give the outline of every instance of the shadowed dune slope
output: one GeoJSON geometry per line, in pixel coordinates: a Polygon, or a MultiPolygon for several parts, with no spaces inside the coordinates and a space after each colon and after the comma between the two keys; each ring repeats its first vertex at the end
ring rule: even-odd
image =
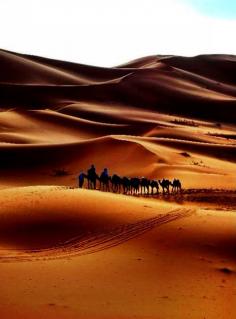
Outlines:
{"type": "Polygon", "coordinates": [[[0,83],[13,84],[38,85],[75,85],[82,84],[80,85],[95,83],[112,80],[123,76],[129,73],[125,70],[121,70],[119,69],[115,70],[107,68],[102,68],[67,62],[21,54],[16,53],[4,50],[0,50],[0,66],[2,71],[0,77],[0,83]]]}
{"type": "MultiPolygon", "coordinates": [[[[140,208],[145,204],[145,200],[130,197],[124,202],[125,196],[119,195],[108,194],[86,190],[73,190],[63,187],[47,186],[40,186],[35,187],[15,188],[2,191],[2,196],[0,214],[0,250],[6,245],[14,246],[19,248],[30,249],[53,247],[76,237],[82,237],[107,232],[111,232],[119,227],[138,222],[149,220],[157,215],[153,212],[142,213],[140,208]],[[34,207],[34,202],[29,200],[32,194],[35,196],[40,203],[39,207],[34,207]],[[112,207],[119,207],[116,212],[111,214],[112,207]],[[128,209],[130,212],[129,218],[124,212],[128,209]],[[68,212],[68,205],[71,201],[71,205],[68,212]],[[96,206],[93,205],[96,201],[96,206]]],[[[170,205],[163,203],[162,213],[174,213],[177,209],[173,209],[170,205]]],[[[160,203],[153,206],[160,208],[160,203]]]]}
{"type": "Polygon", "coordinates": [[[235,263],[235,213],[209,210],[194,209],[186,205],[177,205],[151,199],[129,197],[122,195],[85,190],[69,189],[62,187],[47,187],[37,186],[13,188],[1,191],[0,204],[0,266],[2,278],[0,313],[2,319],[15,318],[65,318],[72,319],[79,318],[90,319],[117,318],[121,319],[135,317],[140,318],[187,318],[196,319],[200,316],[213,319],[235,319],[235,276],[236,272],[235,263]]]}
{"type": "Polygon", "coordinates": [[[171,56],[156,56],[146,57],[115,68],[101,68],[26,55],[0,50],[0,270],[1,276],[0,299],[0,319],[60,318],[71,319],[139,318],[188,319],[235,319],[236,276],[235,257],[236,233],[235,204],[236,158],[236,105],[235,56],[202,56],[190,58],[171,56]],[[181,180],[183,193],[129,195],[77,188],[77,175],[82,171],[86,173],[91,164],[95,164],[98,175],[106,166],[110,175],[116,174],[129,177],[145,177],[156,180],[164,178],[181,180]]]}
{"type": "Polygon", "coordinates": [[[235,71],[235,58],[227,56],[202,56],[193,58],[177,57],[148,57],[120,67],[110,68],[101,68],[14,53],[2,50],[0,54],[0,66],[3,71],[0,77],[0,91],[1,95],[0,104],[3,108],[9,107],[40,108],[49,107],[55,109],[59,107],[78,102],[87,102],[121,104],[125,107],[133,106],[168,113],[187,115],[205,119],[210,119],[231,122],[235,116],[236,94],[234,77],[235,71]]]}
{"type": "Polygon", "coordinates": [[[111,174],[116,173],[129,176],[146,176],[150,178],[181,178],[185,187],[202,187],[201,182],[205,181],[207,187],[233,187],[236,174],[236,130],[234,120],[236,113],[236,88],[234,84],[234,72],[235,56],[202,56],[191,58],[168,56],[151,56],[136,60],[125,65],[112,68],[101,68],[16,53],[0,50],[0,64],[2,71],[0,77],[0,103],[1,107],[0,118],[0,186],[47,184],[75,185],[78,172],[86,169],[93,162],[99,171],[107,166],[111,174]],[[66,175],[59,178],[55,177],[55,170],[66,169],[66,175]]]}
{"type": "Polygon", "coordinates": [[[201,55],[194,57],[171,56],[159,56],[157,55],[141,58],[119,66],[119,67],[124,68],[148,68],[157,66],[163,63],[171,69],[173,67],[177,68],[207,77],[216,81],[228,83],[234,85],[236,84],[236,78],[235,74],[236,70],[236,57],[233,55],[216,55],[201,55]]]}

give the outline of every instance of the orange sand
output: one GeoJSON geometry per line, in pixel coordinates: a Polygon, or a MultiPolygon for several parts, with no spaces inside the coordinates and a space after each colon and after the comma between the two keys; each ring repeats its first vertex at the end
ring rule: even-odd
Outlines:
{"type": "Polygon", "coordinates": [[[75,318],[119,318],[232,319],[236,317],[236,274],[235,259],[236,233],[235,194],[236,174],[236,87],[236,58],[231,56],[203,56],[192,58],[168,56],[154,56],[141,59],[113,68],[101,68],[19,54],[0,50],[0,102],[1,106],[0,119],[0,319],[75,318]],[[217,193],[206,193],[199,191],[197,202],[193,195],[178,200],[181,204],[161,198],[143,198],[96,191],[69,189],[76,186],[76,176],[80,170],[86,170],[91,163],[95,164],[98,171],[108,166],[110,174],[156,178],[180,178],[184,189],[222,189],[214,203],[217,193]],[[60,177],[54,175],[54,169],[65,169],[67,174],[60,177]],[[227,196],[231,195],[231,200],[227,204],[227,196]]]}

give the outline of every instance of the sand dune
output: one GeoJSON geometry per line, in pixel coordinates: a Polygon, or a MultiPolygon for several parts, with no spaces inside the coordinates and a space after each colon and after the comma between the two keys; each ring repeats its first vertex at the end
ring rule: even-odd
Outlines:
{"type": "MultiPolygon", "coordinates": [[[[9,218],[1,220],[1,242],[2,246],[16,246],[20,251],[20,258],[24,256],[22,255],[23,249],[27,251],[25,256],[32,258],[45,258],[45,254],[50,258],[58,258],[68,255],[77,255],[90,253],[90,249],[103,249],[103,245],[113,245],[118,245],[120,241],[138,236],[149,229],[173,220],[191,215],[190,210],[181,208],[171,209],[170,205],[164,204],[163,210],[168,212],[159,215],[149,214],[134,213],[128,218],[119,212],[116,217],[110,214],[111,207],[120,203],[124,196],[119,195],[114,197],[112,194],[102,194],[85,190],[81,191],[68,189],[61,187],[27,187],[23,188],[12,189],[2,192],[4,199],[1,206],[9,218]],[[40,197],[41,205],[32,213],[32,202],[25,206],[23,199],[29,197],[32,193],[40,197]],[[46,201],[55,201],[55,191],[62,206],[52,214],[46,201]],[[60,195],[64,195],[74,201],[79,197],[84,197],[84,199],[79,201],[77,205],[71,205],[69,215],[66,211],[68,203],[65,199],[59,198],[60,195]],[[91,205],[91,200],[96,201],[100,208],[94,209],[91,205]],[[19,209],[14,208],[14,202],[18,202],[19,209]],[[105,203],[106,209],[102,208],[105,203]],[[35,252],[39,254],[30,255],[35,252]],[[81,210],[81,215],[77,213],[81,210]],[[15,201],[11,201],[14,197],[15,201]]],[[[124,208],[136,211],[145,201],[130,198],[124,208]]]]}
{"type": "Polygon", "coordinates": [[[181,318],[185,317],[196,318],[200,315],[212,318],[234,318],[235,314],[234,302],[236,297],[235,286],[235,213],[198,210],[149,199],[138,199],[130,197],[83,190],[71,190],[55,187],[27,187],[2,191],[0,210],[1,230],[0,242],[1,252],[0,264],[1,272],[5,274],[2,278],[2,287],[6,287],[1,298],[0,312],[3,318],[39,318],[43,316],[47,318],[63,317],[68,318],[80,317],[85,318],[125,318],[134,316],[156,318],[156,316],[181,318]]]}
{"type": "Polygon", "coordinates": [[[0,171],[0,270],[1,274],[0,303],[0,319],[75,318],[150,318],[233,319],[236,315],[235,265],[236,225],[235,211],[236,151],[236,80],[235,75],[236,57],[227,55],[201,56],[190,58],[174,56],[149,56],[112,68],[102,68],[32,56],[0,50],[0,171]],[[145,176],[151,179],[180,178],[184,193],[177,195],[156,195],[132,196],[77,188],[77,176],[80,171],[86,171],[93,162],[99,174],[105,166],[110,173],[128,177],[145,176]]]}
{"type": "Polygon", "coordinates": [[[146,176],[150,178],[160,178],[164,177],[173,178],[177,176],[181,177],[184,187],[199,188],[206,187],[226,188],[234,188],[236,175],[235,171],[236,147],[234,136],[235,128],[231,126],[222,124],[219,128],[214,123],[187,119],[136,109],[123,110],[119,107],[105,107],[99,104],[93,108],[88,104],[88,111],[83,111],[85,107],[78,105],[71,105],[58,111],[46,110],[20,110],[1,112],[0,119],[2,130],[0,134],[0,147],[2,172],[0,181],[2,186],[15,184],[19,185],[38,184],[42,180],[43,184],[58,184],[71,186],[76,184],[75,177],[79,170],[86,170],[90,163],[95,163],[99,171],[105,166],[109,167],[111,174],[115,172],[122,175],[133,176],[146,176]],[[53,169],[65,168],[68,172],[68,176],[57,178],[53,175],[53,169]],[[202,181],[207,175],[207,180],[203,186],[202,181]],[[24,173],[24,180],[20,177],[24,173]]]}
{"type": "Polygon", "coordinates": [[[83,85],[112,80],[127,74],[127,71],[119,70],[114,71],[109,69],[76,64],[67,62],[26,55],[16,53],[4,50],[0,50],[0,64],[3,71],[0,78],[0,82],[5,84],[48,85],[74,85],[81,84],[83,85]]]}
{"type": "Polygon", "coordinates": [[[235,85],[236,77],[235,78],[236,61],[236,57],[232,55],[216,55],[200,55],[195,57],[191,57],[173,56],[174,55],[166,56],[152,56],[141,58],[119,66],[123,68],[142,68],[159,67],[160,64],[164,64],[170,67],[170,69],[177,68],[197,74],[222,82],[231,83],[229,84],[235,85]]]}
{"type": "Polygon", "coordinates": [[[110,103],[127,107],[133,106],[141,108],[145,107],[152,110],[180,115],[231,122],[235,115],[236,91],[233,83],[235,62],[232,58],[228,60],[226,55],[220,58],[210,56],[193,58],[175,57],[149,57],[129,65],[115,68],[103,68],[93,67],[14,53],[1,50],[0,62],[4,71],[0,80],[1,107],[47,108],[56,108],[77,102],[110,103]],[[219,78],[219,74],[228,74],[223,76],[219,78]],[[204,70],[204,74],[200,72],[196,70],[204,70]],[[223,112],[224,108],[227,108],[227,112],[223,112]],[[7,66],[12,65],[12,70],[7,66]],[[148,67],[144,66],[148,63],[148,67]]]}

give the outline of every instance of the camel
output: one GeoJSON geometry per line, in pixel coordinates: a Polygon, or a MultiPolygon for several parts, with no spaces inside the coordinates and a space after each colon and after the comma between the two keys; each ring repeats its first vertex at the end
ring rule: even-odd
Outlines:
{"type": "Polygon", "coordinates": [[[169,188],[171,184],[171,182],[169,180],[165,179],[161,180],[163,181],[160,180],[158,181],[160,185],[162,188],[162,189],[164,195],[165,193],[169,194],[169,188]]]}
{"type": "Polygon", "coordinates": [[[131,186],[131,193],[138,194],[139,192],[140,182],[139,178],[133,177],[135,178],[131,178],[130,182],[131,186]]]}
{"type": "Polygon", "coordinates": [[[144,195],[146,190],[148,195],[149,193],[150,180],[147,180],[149,179],[143,177],[143,179],[142,177],[140,182],[141,188],[141,194],[144,193],[144,195]]]}
{"type": "Polygon", "coordinates": [[[88,189],[96,189],[96,183],[98,179],[99,181],[99,177],[97,174],[92,176],[86,175],[86,176],[88,183],[88,189]]]}
{"type": "Polygon", "coordinates": [[[156,188],[156,192],[158,195],[159,191],[159,186],[158,181],[152,180],[150,183],[152,196],[154,193],[154,188],[156,188]]]}
{"type": "Polygon", "coordinates": [[[125,177],[123,177],[122,180],[123,190],[124,194],[128,194],[126,193],[130,192],[131,188],[131,183],[129,178],[125,177]]]}
{"type": "Polygon", "coordinates": [[[118,192],[120,193],[122,182],[122,178],[119,176],[115,174],[111,177],[110,176],[110,180],[112,185],[112,191],[114,192],[118,192]]]}
{"type": "Polygon", "coordinates": [[[100,190],[106,191],[110,191],[109,183],[110,177],[103,171],[100,176],[99,178],[100,184],[100,190]]]}
{"type": "Polygon", "coordinates": [[[111,176],[108,175],[108,169],[105,167],[99,178],[96,172],[95,166],[91,165],[87,172],[87,175],[81,172],[78,177],[78,186],[82,189],[84,182],[85,177],[88,181],[88,189],[96,189],[96,181],[99,180],[100,182],[100,190],[110,191],[110,182],[111,184],[111,188],[113,192],[121,192],[121,187],[123,187],[123,194],[139,194],[141,188],[141,195],[145,194],[149,195],[151,186],[151,192],[152,196],[155,192],[154,191],[156,188],[156,194],[159,194],[159,185],[161,186],[163,195],[166,194],[170,194],[170,186],[172,186],[171,192],[174,194],[181,193],[182,186],[180,180],[175,178],[172,183],[169,179],[155,180],[150,180],[144,177],[140,178],[136,177],[129,178],[125,176],[121,177],[116,174],[114,174],[111,176]]]}
{"type": "Polygon", "coordinates": [[[96,170],[94,165],[91,165],[90,169],[88,169],[87,174],[88,185],[88,189],[96,189],[96,184],[97,178],[99,181],[99,178],[97,174],[96,175],[96,170]]]}
{"type": "Polygon", "coordinates": [[[179,193],[177,192],[181,192],[181,183],[179,179],[174,179],[171,185],[172,185],[172,192],[179,193]]]}

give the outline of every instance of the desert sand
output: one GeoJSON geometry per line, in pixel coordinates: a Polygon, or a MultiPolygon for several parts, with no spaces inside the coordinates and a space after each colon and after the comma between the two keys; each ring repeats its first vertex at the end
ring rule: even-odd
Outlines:
{"type": "Polygon", "coordinates": [[[236,317],[236,132],[236,57],[224,55],[201,56],[190,58],[174,56],[150,56],[112,68],[102,68],[26,55],[0,50],[0,167],[0,319],[53,318],[122,318],[232,319],[236,317]],[[93,162],[99,172],[106,166],[111,174],[116,173],[122,176],[145,176],[151,179],[180,178],[184,192],[180,195],[134,196],[96,190],[78,189],[76,177],[80,171],[85,171],[93,162]]]}

